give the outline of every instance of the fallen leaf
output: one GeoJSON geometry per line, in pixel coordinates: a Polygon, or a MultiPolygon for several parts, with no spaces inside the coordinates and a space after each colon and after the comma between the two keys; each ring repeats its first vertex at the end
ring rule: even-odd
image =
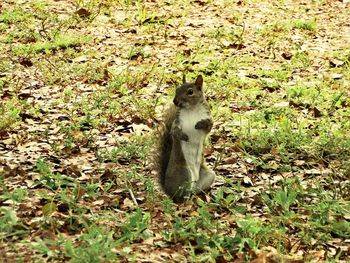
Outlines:
{"type": "Polygon", "coordinates": [[[86,18],[90,16],[91,14],[92,13],[88,10],[84,8],[81,8],[74,13],[80,17],[85,18],[86,18]]]}

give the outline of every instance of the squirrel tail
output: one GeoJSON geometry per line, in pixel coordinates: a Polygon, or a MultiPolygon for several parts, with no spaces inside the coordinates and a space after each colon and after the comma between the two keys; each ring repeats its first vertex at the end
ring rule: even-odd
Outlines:
{"type": "Polygon", "coordinates": [[[164,187],[165,176],[169,161],[172,148],[172,141],[171,130],[172,124],[175,119],[176,111],[175,107],[173,105],[166,110],[163,116],[163,120],[162,125],[157,133],[158,141],[155,151],[154,158],[153,163],[154,161],[155,170],[157,171],[161,187],[164,187]]]}

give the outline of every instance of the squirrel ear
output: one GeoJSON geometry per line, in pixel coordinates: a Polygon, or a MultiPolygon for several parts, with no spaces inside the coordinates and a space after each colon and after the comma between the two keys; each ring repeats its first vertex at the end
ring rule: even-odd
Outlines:
{"type": "Polygon", "coordinates": [[[186,76],[184,72],[183,74],[183,79],[182,77],[183,83],[183,84],[186,83],[186,76]]]}
{"type": "Polygon", "coordinates": [[[203,82],[203,77],[200,75],[199,75],[196,80],[195,83],[196,86],[201,90],[202,90],[203,82]]]}

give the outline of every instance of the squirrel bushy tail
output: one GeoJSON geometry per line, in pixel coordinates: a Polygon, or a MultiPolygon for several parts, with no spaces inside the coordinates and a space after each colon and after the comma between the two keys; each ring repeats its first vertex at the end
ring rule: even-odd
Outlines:
{"type": "Polygon", "coordinates": [[[166,173],[172,149],[172,141],[171,130],[172,124],[175,119],[176,113],[176,109],[174,105],[172,105],[167,109],[165,110],[165,114],[163,115],[162,126],[160,130],[161,131],[159,135],[157,149],[160,149],[160,151],[158,150],[154,161],[159,178],[161,187],[163,187],[166,173]]]}

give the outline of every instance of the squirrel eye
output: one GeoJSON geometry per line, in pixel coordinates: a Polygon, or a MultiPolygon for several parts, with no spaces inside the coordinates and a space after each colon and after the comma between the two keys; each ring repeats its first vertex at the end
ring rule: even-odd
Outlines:
{"type": "Polygon", "coordinates": [[[188,89],[187,94],[189,95],[193,95],[193,89],[188,89]]]}

